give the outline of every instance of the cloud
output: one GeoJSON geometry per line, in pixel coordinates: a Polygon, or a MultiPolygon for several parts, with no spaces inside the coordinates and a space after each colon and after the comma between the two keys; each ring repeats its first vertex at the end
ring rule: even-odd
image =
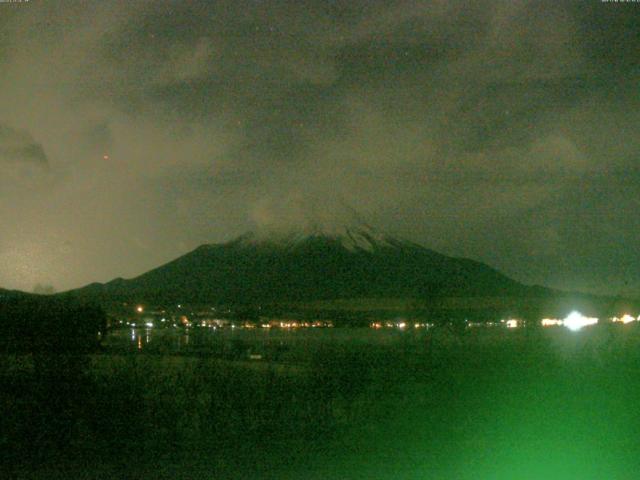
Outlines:
{"type": "Polygon", "coordinates": [[[11,162],[21,163],[25,162],[38,164],[44,167],[48,165],[48,159],[40,143],[36,142],[30,134],[26,131],[17,130],[9,126],[0,123],[0,160],[6,163],[11,162]]]}
{"type": "MultiPolygon", "coordinates": [[[[223,241],[254,226],[275,225],[283,228],[312,222],[333,225],[349,221],[351,206],[378,227],[449,253],[485,260],[521,280],[556,285],[597,285],[597,278],[614,275],[604,260],[619,251],[632,250],[632,234],[609,235],[639,218],[633,213],[638,145],[633,130],[639,119],[633,43],[637,30],[627,10],[604,4],[577,7],[564,2],[310,1],[257,2],[232,0],[216,2],[84,2],[73,13],[44,2],[33,2],[0,21],[6,41],[0,47],[0,169],[0,217],[7,232],[0,236],[0,285],[30,288],[37,283],[52,283],[59,290],[97,280],[136,275],[205,242],[223,241]],[[590,263],[569,254],[580,251],[594,256],[590,263]],[[552,273],[538,265],[555,265],[567,274],[552,273]]],[[[618,254],[640,268],[633,255],[618,254]]]]}

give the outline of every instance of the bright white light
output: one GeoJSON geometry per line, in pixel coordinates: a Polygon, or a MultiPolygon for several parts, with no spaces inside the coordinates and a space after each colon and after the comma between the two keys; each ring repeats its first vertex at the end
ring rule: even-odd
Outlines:
{"type": "Polygon", "coordinates": [[[514,319],[510,319],[506,321],[506,327],[509,328],[517,328],[518,326],[518,320],[514,319]]]}
{"type": "Polygon", "coordinates": [[[137,306],[136,310],[138,313],[142,313],[144,310],[145,309],[141,306],[137,306]]]}
{"type": "Polygon", "coordinates": [[[566,317],[563,322],[564,326],[568,328],[573,331],[577,331],[586,326],[593,325],[598,323],[598,318],[586,317],[581,314],[581,313],[574,311],[566,317]]]}
{"type": "Polygon", "coordinates": [[[145,323],[146,327],[151,328],[154,326],[153,322],[147,322],[145,323]]]}

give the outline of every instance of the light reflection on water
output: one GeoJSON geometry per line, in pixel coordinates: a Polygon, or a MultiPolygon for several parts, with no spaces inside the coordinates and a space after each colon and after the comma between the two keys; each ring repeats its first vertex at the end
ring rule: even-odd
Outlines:
{"type": "MultiPolygon", "coordinates": [[[[192,344],[191,340],[194,333],[186,329],[176,329],[170,330],[166,329],[138,328],[137,327],[126,330],[119,330],[111,331],[104,342],[104,345],[108,348],[117,350],[142,351],[155,351],[159,353],[169,353],[182,351],[188,348],[192,344]]],[[[208,332],[198,332],[194,335],[200,338],[204,346],[208,343],[215,343],[215,339],[209,337],[208,332]]]]}
{"type": "Polygon", "coordinates": [[[368,328],[350,329],[327,328],[323,329],[248,329],[172,328],[163,329],[143,327],[136,327],[128,329],[110,331],[103,344],[108,350],[155,353],[194,353],[229,356],[245,356],[251,354],[257,354],[270,349],[285,349],[291,347],[306,347],[326,342],[336,343],[347,342],[381,343],[396,342],[401,338],[419,336],[421,333],[393,331],[374,331],[368,328]]]}

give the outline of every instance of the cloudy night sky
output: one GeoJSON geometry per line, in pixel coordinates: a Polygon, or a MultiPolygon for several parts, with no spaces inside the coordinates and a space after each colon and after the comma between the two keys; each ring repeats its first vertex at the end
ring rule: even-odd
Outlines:
{"type": "Polygon", "coordinates": [[[376,228],[451,255],[470,257],[487,263],[520,281],[561,288],[640,295],[640,3],[515,1],[225,1],[185,2],[105,1],[61,2],[33,0],[0,6],[0,287],[33,290],[35,284],[52,285],[59,291],[113,278],[135,276],[204,244],[225,241],[253,228],[294,228],[312,222],[335,226],[348,221],[353,209],[376,228]]]}

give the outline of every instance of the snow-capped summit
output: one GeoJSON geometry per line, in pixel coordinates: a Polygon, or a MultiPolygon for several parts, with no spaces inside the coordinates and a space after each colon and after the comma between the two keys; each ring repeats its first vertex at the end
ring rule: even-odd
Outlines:
{"type": "Polygon", "coordinates": [[[323,241],[339,245],[351,252],[361,251],[372,252],[384,248],[397,248],[401,246],[418,246],[405,240],[399,240],[383,233],[366,224],[361,224],[349,226],[345,225],[337,227],[333,226],[328,227],[315,224],[297,229],[275,230],[263,229],[247,233],[228,243],[238,246],[252,247],[267,246],[289,249],[298,247],[311,242],[323,241]]]}

